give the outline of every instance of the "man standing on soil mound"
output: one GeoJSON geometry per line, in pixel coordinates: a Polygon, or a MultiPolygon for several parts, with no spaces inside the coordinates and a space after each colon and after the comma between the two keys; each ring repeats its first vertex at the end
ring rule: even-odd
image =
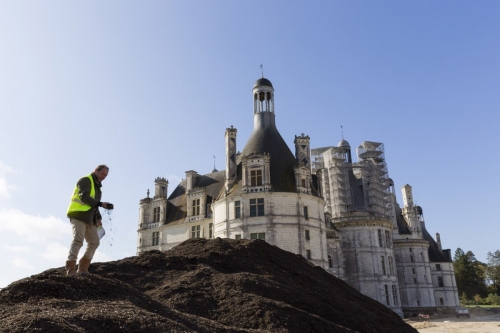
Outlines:
{"type": "Polygon", "coordinates": [[[89,175],[79,179],[72,195],[70,204],[68,208],[67,215],[72,225],[73,237],[66,265],[67,276],[83,275],[87,275],[89,266],[94,254],[100,243],[97,230],[97,227],[102,225],[102,217],[99,211],[99,206],[108,209],[113,209],[113,204],[101,201],[101,183],[107,176],[109,171],[109,167],[105,165],[98,165],[94,172],[89,175]],[[86,240],[87,244],[86,250],[78,265],[78,273],[76,270],[76,261],[84,239],[86,240]]]}

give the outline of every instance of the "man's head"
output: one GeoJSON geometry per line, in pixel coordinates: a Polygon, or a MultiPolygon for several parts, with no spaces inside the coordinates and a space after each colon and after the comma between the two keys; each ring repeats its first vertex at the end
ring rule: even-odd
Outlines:
{"type": "Polygon", "coordinates": [[[95,170],[94,172],[99,182],[102,182],[107,176],[109,171],[109,167],[103,164],[104,165],[98,165],[95,170]]]}

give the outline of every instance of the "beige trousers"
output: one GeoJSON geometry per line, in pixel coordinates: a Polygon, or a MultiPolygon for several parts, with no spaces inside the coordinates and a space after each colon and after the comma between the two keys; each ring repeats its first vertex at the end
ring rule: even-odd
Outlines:
{"type": "Polygon", "coordinates": [[[92,259],[100,243],[97,231],[97,227],[75,219],[70,219],[70,223],[72,224],[73,235],[73,239],[69,253],[68,260],[77,260],[79,251],[83,245],[83,240],[85,239],[87,243],[86,250],[82,258],[92,259]]]}

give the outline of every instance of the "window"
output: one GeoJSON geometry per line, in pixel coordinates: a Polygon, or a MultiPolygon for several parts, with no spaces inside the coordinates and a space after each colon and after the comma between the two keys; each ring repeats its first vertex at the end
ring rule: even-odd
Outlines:
{"type": "Polygon", "coordinates": [[[265,233],[251,233],[250,237],[252,240],[257,239],[265,240],[265,233]]]}
{"type": "Polygon", "coordinates": [[[390,247],[391,241],[391,236],[389,231],[385,231],[385,245],[386,247],[390,247]]]}
{"type": "Polygon", "coordinates": [[[420,252],[420,256],[422,261],[425,262],[423,252],[420,252]]]}
{"type": "Polygon", "coordinates": [[[390,275],[394,275],[394,266],[393,257],[391,256],[388,257],[389,263],[389,267],[390,275]]]}
{"type": "Polygon", "coordinates": [[[251,186],[262,186],[262,170],[258,169],[260,170],[251,170],[250,174],[251,182],[250,180],[251,186]]]}
{"type": "Polygon", "coordinates": [[[329,254],[328,256],[328,262],[329,268],[332,268],[333,266],[333,260],[331,256],[329,254]]]}
{"type": "Polygon", "coordinates": [[[436,264],[436,271],[441,271],[441,267],[440,264],[436,264]]]}
{"type": "Polygon", "coordinates": [[[417,305],[420,306],[420,302],[421,301],[417,300],[417,305]]]}
{"type": "Polygon", "coordinates": [[[412,273],[415,274],[416,274],[415,269],[416,268],[412,268],[412,273]]]}
{"type": "Polygon", "coordinates": [[[209,238],[214,238],[214,236],[213,223],[209,223],[209,238]]]}
{"type": "Polygon", "coordinates": [[[301,186],[304,188],[306,188],[306,180],[305,179],[301,179],[301,186]]]}
{"type": "Polygon", "coordinates": [[[160,245],[159,244],[159,232],[157,231],[158,232],[153,232],[152,235],[152,246],[160,245]]]}
{"type": "Polygon", "coordinates": [[[409,252],[412,253],[412,248],[409,248],[409,252]]]}
{"type": "Polygon", "coordinates": [[[153,210],[153,222],[159,222],[160,220],[160,207],[155,207],[153,210]]]}
{"type": "Polygon", "coordinates": [[[438,276],[438,285],[439,287],[443,287],[444,285],[443,281],[443,277],[442,276],[438,276]]]}
{"type": "Polygon", "coordinates": [[[382,232],[382,230],[378,229],[378,237],[379,247],[383,247],[382,232]]]}
{"type": "Polygon", "coordinates": [[[200,214],[200,199],[196,199],[192,201],[192,216],[195,216],[200,214]]]}
{"type": "Polygon", "coordinates": [[[385,260],[384,256],[381,256],[381,262],[382,274],[385,275],[386,273],[385,260]]]}
{"type": "Polygon", "coordinates": [[[308,214],[308,207],[306,206],[303,207],[304,218],[307,220],[309,219],[308,214]]]}
{"type": "Polygon", "coordinates": [[[241,202],[239,201],[235,201],[234,206],[234,212],[235,218],[240,218],[241,216],[241,202]]]}
{"type": "Polygon", "coordinates": [[[410,261],[413,262],[414,262],[414,256],[412,255],[410,255],[410,261]]]}
{"type": "Polygon", "coordinates": [[[413,279],[413,283],[415,283],[416,285],[417,281],[416,277],[415,276],[413,279]]]}
{"type": "Polygon", "coordinates": [[[195,226],[192,226],[192,233],[191,238],[200,238],[201,236],[201,226],[199,225],[195,226]]]}
{"type": "Polygon", "coordinates": [[[306,240],[310,240],[310,234],[309,230],[305,230],[305,238],[306,240]]]}
{"type": "Polygon", "coordinates": [[[260,199],[250,199],[250,215],[251,217],[260,216],[264,216],[264,199],[262,198],[260,199]]]}
{"type": "Polygon", "coordinates": [[[440,301],[440,305],[444,305],[444,301],[443,298],[440,298],[439,301],[440,301]]]}
{"type": "Polygon", "coordinates": [[[241,240],[241,234],[236,234],[235,237],[236,240],[241,240]]]}
{"type": "Polygon", "coordinates": [[[306,258],[309,260],[311,260],[311,250],[306,250],[306,258]]]}
{"type": "Polygon", "coordinates": [[[392,285],[392,287],[393,301],[394,305],[398,305],[398,300],[397,289],[396,285],[392,285]]]}
{"type": "Polygon", "coordinates": [[[389,307],[390,303],[390,298],[388,285],[384,285],[385,293],[386,301],[386,303],[389,307]]]}

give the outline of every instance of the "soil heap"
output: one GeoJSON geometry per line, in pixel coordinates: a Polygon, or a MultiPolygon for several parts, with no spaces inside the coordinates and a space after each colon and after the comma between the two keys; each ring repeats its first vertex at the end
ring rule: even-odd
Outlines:
{"type": "Polygon", "coordinates": [[[63,268],[49,270],[15,282],[0,291],[0,332],[7,332],[271,332],[417,332],[390,309],[364,295],[319,267],[314,266],[301,256],[282,250],[263,241],[216,239],[191,239],[166,252],[152,251],[118,261],[92,264],[89,277],[65,277],[63,268]]]}

